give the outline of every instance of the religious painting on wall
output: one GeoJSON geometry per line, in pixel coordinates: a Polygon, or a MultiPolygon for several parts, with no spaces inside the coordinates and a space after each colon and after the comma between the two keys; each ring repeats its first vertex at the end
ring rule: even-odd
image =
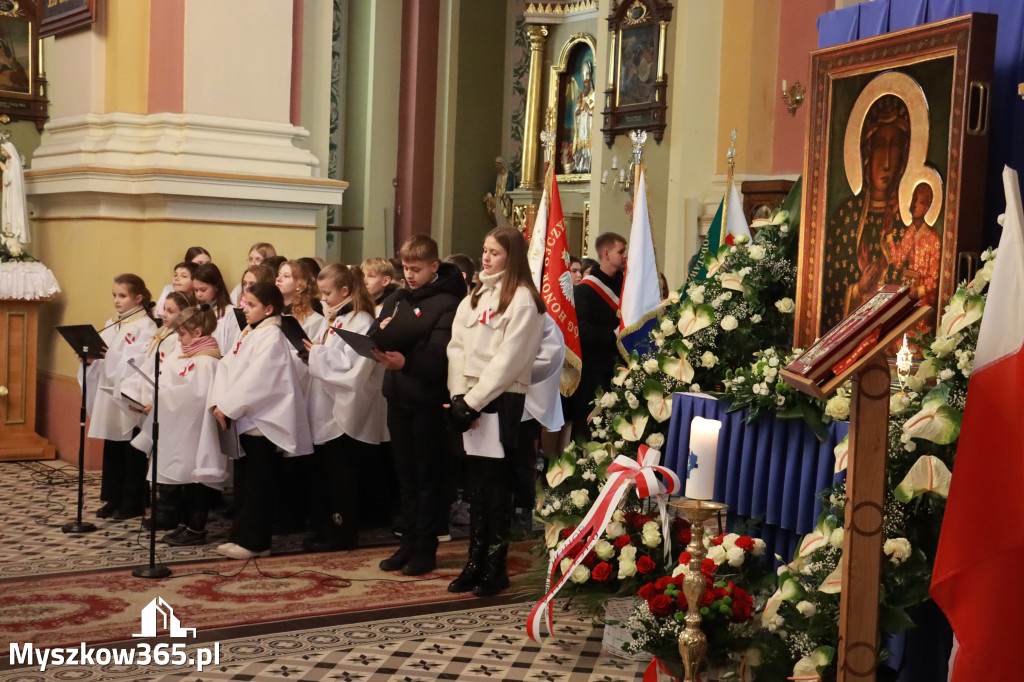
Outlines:
{"type": "Polygon", "coordinates": [[[41,77],[39,59],[39,42],[37,34],[37,6],[30,0],[0,0],[0,115],[5,115],[11,120],[31,120],[35,122],[37,129],[41,131],[47,119],[47,101],[45,93],[45,80],[41,77]]]}
{"type": "Polygon", "coordinates": [[[666,34],[673,7],[671,3],[664,0],[613,0],[608,21],[613,40],[609,52],[609,75],[605,96],[602,131],[607,145],[611,146],[616,136],[635,130],[648,131],[659,144],[666,128],[667,105],[665,99],[667,84],[665,68],[666,34]]]}
{"type": "Polygon", "coordinates": [[[557,60],[551,68],[549,106],[556,118],[556,133],[554,157],[558,182],[589,182],[591,167],[591,144],[596,92],[594,88],[594,38],[588,34],[573,34],[563,47],[557,60]]]}
{"type": "Polygon", "coordinates": [[[980,251],[988,137],[988,97],[993,60],[994,16],[975,14],[813,52],[809,141],[806,149],[798,289],[794,344],[805,347],[872,297],[883,284],[902,284],[935,311],[923,328],[934,329],[943,306],[957,286],[957,253],[980,251]]]}

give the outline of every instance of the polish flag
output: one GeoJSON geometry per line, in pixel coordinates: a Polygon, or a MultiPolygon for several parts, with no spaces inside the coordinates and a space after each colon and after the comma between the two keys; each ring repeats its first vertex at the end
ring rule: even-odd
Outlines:
{"type": "Polygon", "coordinates": [[[1024,476],[1024,418],[1020,415],[1024,400],[1024,282],[1024,216],[1016,172],[1006,167],[1002,176],[1008,205],[975,356],[949,494],[932,579],[931,594],[950,621],[959,644],[952,676],[953,682],[1021,679],[1021,653],[1024,637],[1020,622],[1020,608],[1024,603],[1024,584],[1018,572],[1024,564],[1024,495],[1020,492],[1024,476]]]}

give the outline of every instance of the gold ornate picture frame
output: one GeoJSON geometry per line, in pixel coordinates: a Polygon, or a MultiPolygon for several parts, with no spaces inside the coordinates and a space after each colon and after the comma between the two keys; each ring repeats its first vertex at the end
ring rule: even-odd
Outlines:
{"type": "Polygon", "coordinates": [[[822,50],[811,52],[810,127],[805,159],[794,346],[807,346],[885,283],[907,284],[936,311],[925,326],[932,329],[957,284],[956,254],[980,250],[988,140],[988,95],[994,55],[995,16],[973,14],[822,50]]]}
{"type": "Polygon", "coordinates": [[[648,130],[656,142],[661,142],[667,122],[667,103],[665,98],[668,78],[665,70],[667,25],[671,18],[672,4],[664,0],[613,0],[609,17],[610,42],[608,72],[602,130],[606,144],[611,147],[616,136],[634,130],[648,130]]]}
{"type": "Polygon", "coordinates": [[[581,183],[591,181],[591,152],[596,112],[596,100],[594,58],[596,50],[594,37],[586,33],[575,33],[567,40],[550,69],[548,96],[548,115],[554,117],[554,128],[556,135],[552,161],[557,169],[556,176],[559,183],[581,183]]]}
{"type": "Polygon", "coordinates": [[[40,132],[47,118],[45,88],[40,72],[39,42],[37,33],[38,21],[37,6],[30,0],[0,0],[0,115],[6,115],[11,120],[33,120],[40,132]]]}

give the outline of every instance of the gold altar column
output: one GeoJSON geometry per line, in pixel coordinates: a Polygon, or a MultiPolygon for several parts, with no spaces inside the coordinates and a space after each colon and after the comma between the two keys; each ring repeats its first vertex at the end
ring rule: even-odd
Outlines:
{"type": "Polygon", "coordinates": [[[529,26],[530,50],[530,64],[523,138],[521,189],[534,189],[539,187],[536,169],[538,150],[537,146],[541,127],[541,90],[543,63],[543,54],[548,32],[547,26],[537,24],[529,26]]]}

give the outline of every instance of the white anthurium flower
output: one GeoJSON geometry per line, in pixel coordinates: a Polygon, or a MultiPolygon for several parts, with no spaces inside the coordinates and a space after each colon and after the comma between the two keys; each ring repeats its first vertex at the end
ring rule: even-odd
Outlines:
{"type": "Polygon", "coordinates": [[[561,540],[560,535],[562,530],[566,527],[564,523],[557,521],[550,524],[545,528],[545,545],[548,549],[557,547],[561,540]]]}
{"type": "Polygon", "coordinates": [[[835,529],[831,534],[829,538],[829,544],[834,547],[838,548],[842,548],[845,537],[845,529],[840,526],[835,529]]]}
{"type": "Polygon", "coordinates": [[[704,305],[694,306],[690,304],[686,304],[680,310],[680,316],[677,326],[680,333],[685,337],[689,336],[711,325],[714,318],[714,310],[712,306],[704,305]]]}
{"type": "Polygon", "coordinates": [[[822,582],[817,591],[829,594],[834,594],[842,592],[842,563],[840,562],[836,567],[822,582]]]}
{"type": "Polygon", "coordinates": [[[946,311],[943,315],[936,335],[940,337],[952,337],[981,319],[985,305],[985,299],[979,296],[968,296],[965,291],[959,290],[951,297],[947,305],[946,311]]]}
{"type": "Polygon", "coordinates": [[[615,418],[613,426],[614,430],[626,441],[633,442],[640,440],[646,427],[648,419],[648,415],[634,413],[631,418],[624,415],[620,415],[615,418]]]}
{"type": "Polygon", "coordinates": [[[743,275],[738,272],[729,272],[723,274],[721,278],[721,283],[723,288],[743,292],[743,275]]]}
{"type": "Polygon", "coordinates": [[[943,498],[948,498],[951,481],[951,472],[942,460],[932,455],[926,455],[920,457],[911,468],[900,484],[894,491],[894,496],[900,501],[905,503],[926,492],[932,492],[943,498]]]}
{"type": "Polygon", "coordinates": [[[779,589],[769,598],[762,613],[761,619],[762,627],[766,628],[773,623],[783,599],[781,589],[779,589]]]}
{"type": "Polygon", "coordinates": [[[549,464],[545,477],[550,488],[555,488],[565,480],[571,477],[575,471],[576,460],[571,452],[566,452],[560,457],[552,459],[549,464]]]}
{"type": "Polygon", "coordinates": [[[958,437],[960,431],[962,416],[960,412],[947,404],[948,391],[943,388],[937,388],[929,393],[922,403],[921,410],[907,421],[903,426],[904,435],[914,438],[918,438],[942,445],[954,442],[958,437]]]}
{"type": "Polygon", "coordinates": [[[801,658],[794,666],[793,671],[793,676],[788,679],[792,680],[799,680],[803,682],[815,682],[821,680],[821,671],[831,663],[834,651],[833,647],[820,647],[810,654],[801,658]]]}
{"type": "Polygon", "coordinates": [[[659,364],[661,371],[681,383],[690,383],[694,374],[693,368],[688,361],[685,348],[677,347],[681,344],[677,344],[676,350],[680,352],[679,356],[675,357],[666,354],[659,357],[659,364]]]}
{"type": "Polygon", "coordinates": [[[788,210],[779,210],[772,219],[772,224],[777,226],[787,222],[786,221],[789,219],[790,214],[788,210]]]}

